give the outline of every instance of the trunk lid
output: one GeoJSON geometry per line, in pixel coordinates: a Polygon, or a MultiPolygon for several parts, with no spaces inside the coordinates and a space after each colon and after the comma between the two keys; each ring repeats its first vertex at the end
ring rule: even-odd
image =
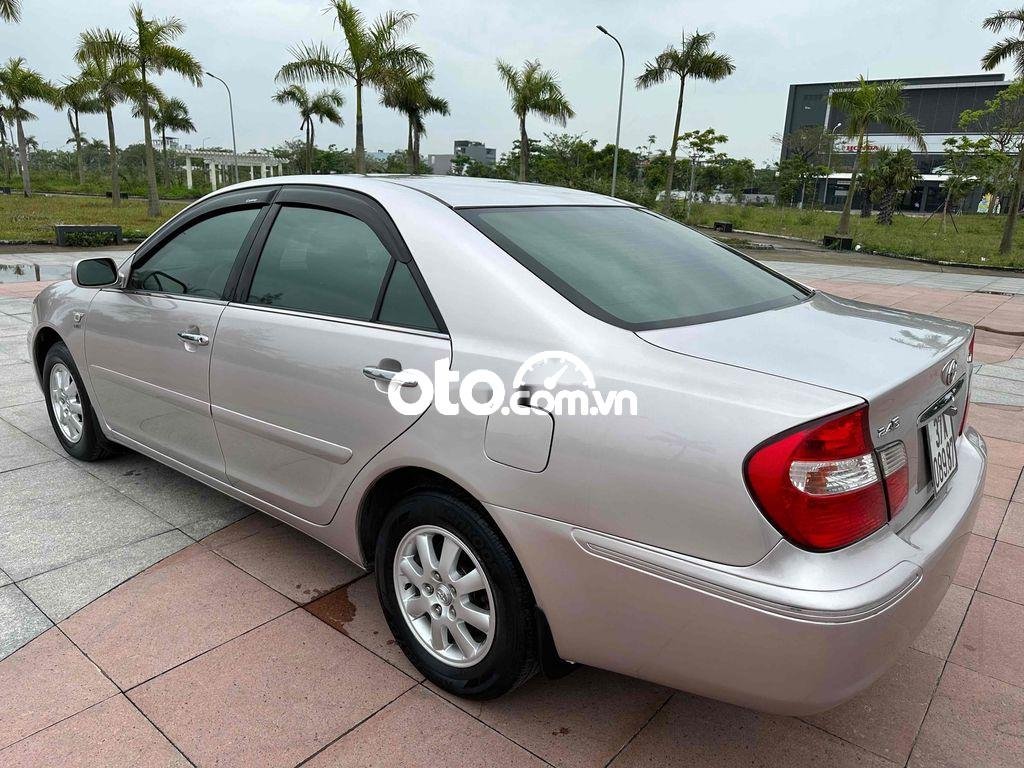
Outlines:
{"type": "Polygon", "coordinates": [[[953,427],[959,429],[965,410],[969,375],[968,348],[973,329],[969,324],[848,300],[817,292],[806,301],[793,306],[715,322],[638,332],[639,336],[650,343],[678,353],[779,376],[861,397],[868,403],[872,440],[877,448],[901,439],[907,448],[910,488],[907,506],[891,523],[898,529],[911,519],[934,495],[923,417],[938,401],[955,389],[949,405],[957,409],[953,427]],[[943,375],[943,368],[955,359],[957,368],[951,380],[943,375]]]}

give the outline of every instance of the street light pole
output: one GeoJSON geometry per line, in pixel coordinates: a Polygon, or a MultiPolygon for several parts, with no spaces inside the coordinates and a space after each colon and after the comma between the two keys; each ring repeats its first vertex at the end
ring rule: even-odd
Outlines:
{"type": "Polygon", "coordinates": [[[824,210],[826,204],[828,183],[831,172],[832,153],[834,149],[835,135],[838,130],[842,125],[841,121],[830,131],[831,137],[827,167],[827,172],[824,183],[822,206],[824,210]]]}
{"type": "Polygon", "coordinates": [[[222,83],[226,89],[228,95],[230,120],[232,136],[233,154],[233,177],[235,183],[239,183],[237,146],[233,114],[233,106],[231,92],[226,82],[221,78],[208,71],[205,73],[210,77],[222,83]]]}
{"type": "Polygon", "coordinates": [[[622,64],[620,79],[620,91],[619,95],[615,147],[613,161],[613,172],[611,188],[611,196],[615,198],[617,177],[617,170],[619,149],[622,109],[625,67],[624,51],[618,39],[610,33],[601,25],[597,25],[598,30],[615,41],[619,48],[622,64]]]}

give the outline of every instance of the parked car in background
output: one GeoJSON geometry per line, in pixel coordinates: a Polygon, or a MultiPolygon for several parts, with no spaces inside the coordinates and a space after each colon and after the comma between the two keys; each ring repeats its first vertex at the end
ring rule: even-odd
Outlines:
{"type": "Polygon", "coordinates": [[[252,181],[209,195],[170,220],[120,265],[104,257],[77,262],[73,280],[50,285],[36,298],[28,342],[56,434],[70,456],[95,461],[126,445],[285,522],[375,573],[384,615],[401,648],[430,681],[457,695],[486,699],[507,692],[542,668],[553,675],[581,662],[766,711],[803,714],[834,706],[868,686],[916,636],[936,609],[956,572],[983,489],[987,449],[967,421],[973,336],[968,324],[837,298],[801,285],[684,226],[623,201],[567,189],[454,177],[299,176],[252,181]],[[440,407],[413,371],[480,372],[481,401],[504,387],[512,404],[484,414],[440,407]],[[559,412],[546,406],[566,391],[632,393],[636,413],[559,412]]]}

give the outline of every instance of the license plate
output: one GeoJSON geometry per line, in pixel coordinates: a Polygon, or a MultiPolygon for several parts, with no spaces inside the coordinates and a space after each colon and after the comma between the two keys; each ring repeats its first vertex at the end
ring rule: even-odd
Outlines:
{"type": "Polygon", "coordinates": [[[945,413],[934,418],[926,424],[926,428],[934,489],[936,493],[943,487],[956,470],[957,466],[956,444],[952,415],[945,413]]]}

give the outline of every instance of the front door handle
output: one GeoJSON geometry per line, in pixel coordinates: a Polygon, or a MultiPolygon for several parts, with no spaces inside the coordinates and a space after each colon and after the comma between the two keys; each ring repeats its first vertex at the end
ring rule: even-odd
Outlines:
{"type": "Polygon", "coordinates": [[[401,371],[394,371],[374,366],[367,366],[362,369],[363,374],[368,378],[372,380],[386,383],[390,385],[393,382],[403,387],[411,387],[416,386],[416,381],[404,380],[401,377],[401,371]]]}
{"type": "Polygon", "coordinates": [[[209,337],[206,335],[198,332],[194,332],[190,330],[180,331],[176,334],[181,340],[186,342],[200,346],[205,346],[209,344],[209,337]]]}

